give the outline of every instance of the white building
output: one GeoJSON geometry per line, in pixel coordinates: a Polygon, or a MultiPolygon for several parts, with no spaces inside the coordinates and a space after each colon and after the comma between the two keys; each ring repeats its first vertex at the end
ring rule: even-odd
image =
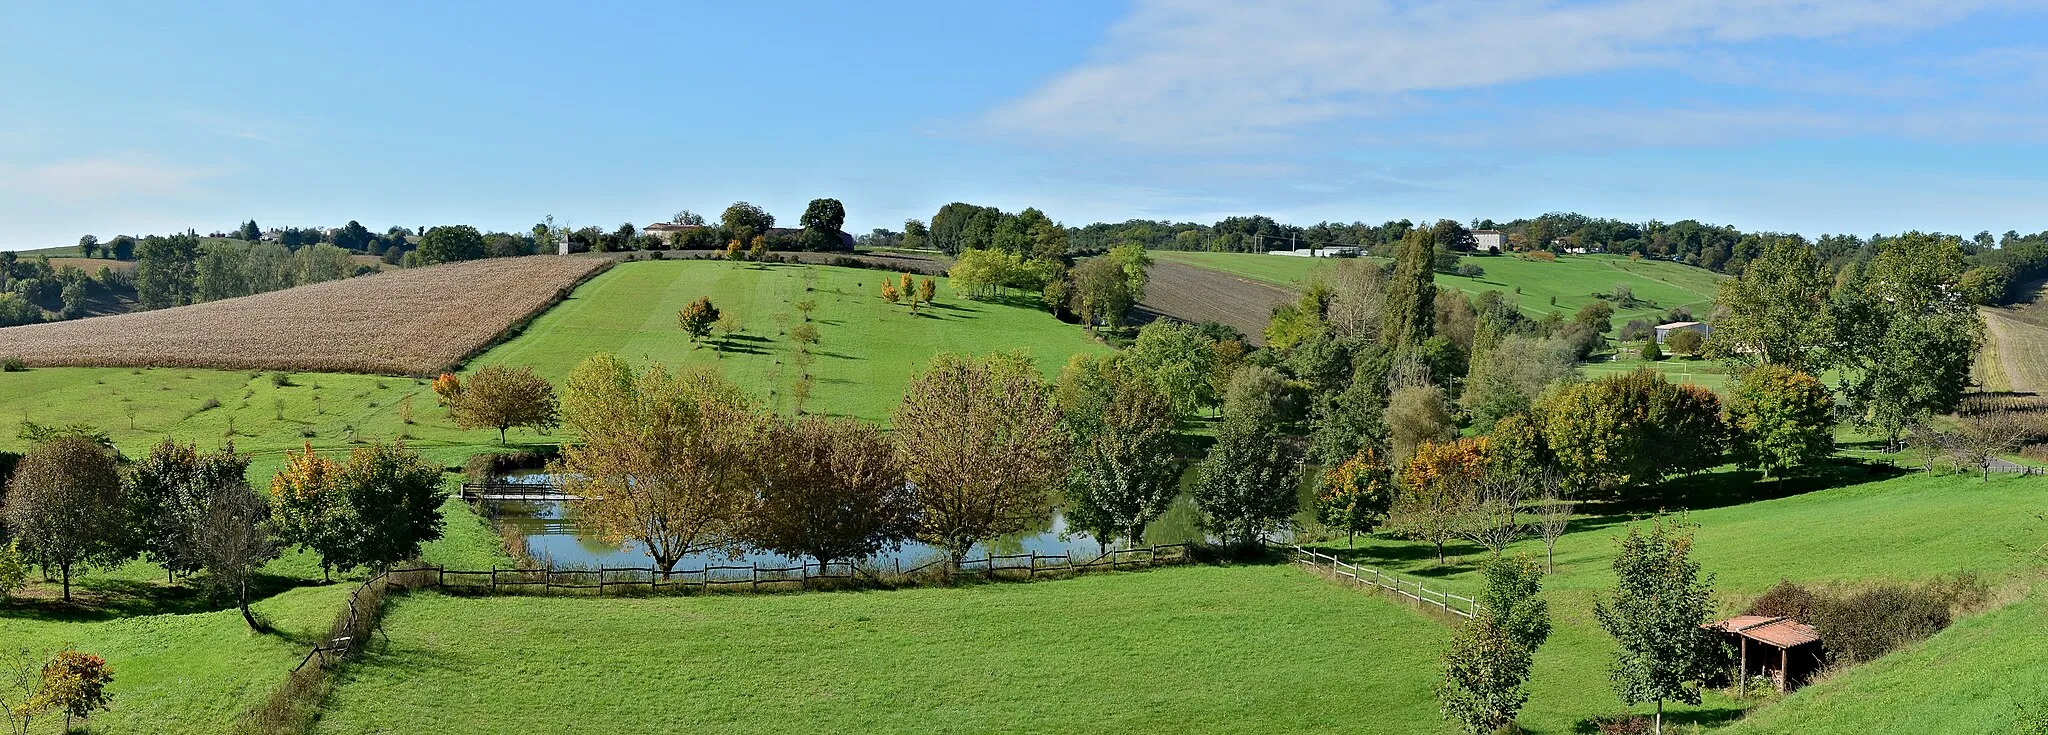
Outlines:
{"type": "Polygon", "coordinates": [[[1694,321],[1685,321],[1663,324],[1655,327],[1655,337],[1658,343],[1664,343],[1670,335],[1680,331],[1694,331],[1699,333],[1704,337],[1711,334],[1711,326],[1705,323],[1694,321]]]}
{"type": "Polygon", "coordinates": [[[1507,234],[1498,230],[1472,230],[1476,250],[1496,254],[1503,252],[1508,248],[1507,234]]]}
{"type": "Polygon", "coordinates": [[[1266,251],[1270,255],[1276,255],[1302,257],[1359,257],[1362,253],[1362,248],[1354,246],[1334,246],[1319,248],[1314,247],[1292,250],[1278,250],[1266,251]]]}

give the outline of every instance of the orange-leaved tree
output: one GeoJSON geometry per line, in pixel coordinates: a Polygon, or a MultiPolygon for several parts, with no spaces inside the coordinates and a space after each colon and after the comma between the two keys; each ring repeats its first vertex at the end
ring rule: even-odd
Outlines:
{"type": "Polygon", "coordinates": [[[1426,441],[1418,445],[1403,467],[1400,477],[1401,487],[1392,507],[1393,526],[1409,538],[1430,542],[1435,548],[1438,562],[1443,563],[1443,544],[1459,532],[1461,520],[1472,504],[1479,484],[1487,469],[1488,438],[1455,438],[1449,441],[1426,441]]]}
{"type": "Polygon", "coordinates": [[[1369,533],[1385,520],[1394,498],[1394,485],[1391,470],[1372,447],[1365,447],[1350,459],[1324,473],[1316,504],[1319,522],[1346,533],[1350,545],[1355,546],[1355,536],[1360,533],[1369,533]]]}
{"type": "Polygon", "coordinates": [[[321,557],[324,578],[331,579],[331,570],[345,558],[347,545],[347,510],[338,482],[341,472],[338,464],[313,452],[308,441],[300,453],[286,452],[283,469],[273,476],[270,488],[274,519],[280,542],[315,552],[321,557]]]}

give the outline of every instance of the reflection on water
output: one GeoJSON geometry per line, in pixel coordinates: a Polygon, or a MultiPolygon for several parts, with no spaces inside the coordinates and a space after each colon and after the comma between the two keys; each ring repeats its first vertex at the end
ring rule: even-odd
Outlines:
{"type": "MultiPolygon", "coordinates": [[[[558,567],[581,568],[593,567],[646,568],[653,561],[638,542],[612,544],[581,534],[573,508],[562,502],[529,502],[485,501],[482,510],[502,528],[514,528],[525,537],[528,554],[558,567]]],[[[996,540],[992,545],[977,545],[969,555],[1033,553],[1047,555],[1071,554],[1078,559],[1093,559],[1102,548],[1090,534],[1068,531],[1062,514],[1056,508],[1033,530],[996,540]]],[[[1145,545],[1201,541],[1200,514],[1186,495],[1179,496],[1165,514],[1146,528],[1145,545]]],[[[733,560],[723,554],[687,556],[676,565],[678,569],[698,568],[707,564],[754,563],[764,566],[787,566],[797,562],[772,553],[747,553],[733,560]]],[[[894,552],[884,552],[873,560],[885,566],[900,561],[906,568],[943,558],[943,552],[921,543],[909,542],[894,552]]],[[[530,475],[504,478],[513,482],[547,482],[546,476],[530,475]]]]}

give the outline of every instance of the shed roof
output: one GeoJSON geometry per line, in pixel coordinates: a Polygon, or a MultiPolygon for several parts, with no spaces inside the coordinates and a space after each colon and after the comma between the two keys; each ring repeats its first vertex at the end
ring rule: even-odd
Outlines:
{"type": "Polygon", "coordinates": [[[1683,321],[1679,322],[1675,322],[1658,325],[1656,328],[1661,329],[1674,329],[1685,328],[1699,325],[1701,322],[1693,321],[1683,321]]]}
{"type": "Polygon", "coordinates": [[[1749,616],[1739,616],[1712,624],[1719,629],[1779,648],[1790,648],[1819,641],[1820,637],[1816,628],[1785,617],[1749,616]]]}

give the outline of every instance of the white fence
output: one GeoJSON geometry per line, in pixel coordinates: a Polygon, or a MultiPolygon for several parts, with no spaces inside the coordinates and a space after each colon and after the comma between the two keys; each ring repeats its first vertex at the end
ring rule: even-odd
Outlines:
{"type": "Polygon", "coordinates": [[[1419,581],[1402,579],[1378,569],[1346,563],[1333,556],[1314,551],[1296,545],[1291,547],[1294,562],[1347,578],[1361,585],[1387,590],[1448,613],[1469,619],[1477,612],[1479,605],[1471,598],[1428,588],[1419,581]]]}

